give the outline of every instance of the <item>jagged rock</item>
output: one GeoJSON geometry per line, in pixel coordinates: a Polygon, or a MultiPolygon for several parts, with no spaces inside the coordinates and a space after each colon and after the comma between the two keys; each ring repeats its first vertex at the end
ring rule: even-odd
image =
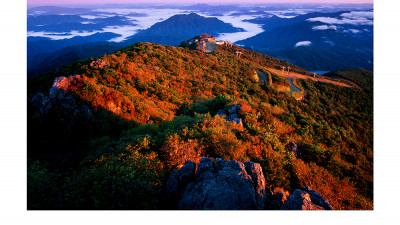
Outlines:
{"type": "Polygon", "coordinates": [[[191,161],[187,161],[179,170],[179,185],[182,187],[186,186],[188,183],[192,181],[196,171],[196,163],[195,163],[191,161]]]}
{"type": "Polygon", "coordinates": [[[34,111],[39,111],[41,115],[42,114],[46,114],[48,113],[50,108],[51,108],[51,103],[48,97],[41,93],[37,93],[31,100],[30,102],[32,107],[34,111]]]}
{"type": "Polygon", "coordinates": [[[241,106],[239,105],[236,105],[232,106],[229,110],[228,108],[228,113],[231,114],[233,114],[237,112],[241,109],[241,106]]]}
{"type": "Polygon", "coordinates": [[[169,177],[166,184],[166,190],[169,195],[175,195],[178,191],[178,186],[179,178],[178,171],[173,171],[169,177]]]}
{"type": "Polygon", "coordinates": [[[229,121],[238,123],[238,124],[243,126],[242,119],[238,117],[239,116],[235,113],[230,115],[229,114],[228,119],[229,121]]]}
{"type": "Polygon", "coordinates": [[[314,191],[313,191],[307,187],[305,190],[296,189],[289,197],[285,202],[281,209],[284,210],[330,210],[334,209],[332,207],[327,200],[323,199],[320,194],[314,191]]]}
{"type": "Polygon", "coordinates": [[[39,112],[42,120],[46,118],[45,114],[46,115],[52,115],[48,118],[59,118],[58,122],[59,121],[63,121],[65,128],[65,132],[69,132],[77,121],[88,120],[92,118],[92,111],[86,106],[82,106],[79,108],[74,98],[68,93],[68,89],[72,81],[76,79],[80,79],[82,77],[79,75],[75,75],[67,77],[62,76],[55,78],[53,85],[50,89],[49,96],[47,96],[41,93],[36,94],[29,102],[34,112],[39,112]]]}
{"type": "Polygon", "coordinates": [[[310,199],[311,197],[312,202],[322,207],[326,210],[333,210],[333,208],[331,204],[326,200],[318,193],[312,190],[307,186],[306,186],[304,190],[310,194],[310,199]]]}
{"type": "Polygon", "coordinates": [[[60,98],[64,97],[65,94],[67,94],[67,90],[70,84],[70,83],[69,79],[64,76],[59,76],[61,77],[56,77],[52,86],[50,90],[49,97],[49,98],[53,99],[56,98],[60,98]]]}
{"type": "Polygon", "coordinates": [[[56,77],[50,90],[49,98],[52,98],[50,99],[56,98],[60,99],[66,96],[68,96],[68,89],[72,81],[82,78],[81,75],[79,75],[75,74],[68,77],[68,78],[64,76],[56,77]]]}
{"type": "Polygon", "coordinates": [[[177,204],[179,209],[214,209],[218,210],[229,209],[262,209],[265,195],[265,182],[260,165],[252,162],[246,162],[247,167],[247,171],[244,163],[236,161],[227,161],[220,159],[213,160],[205,157],[200,160],[196,170],[196,164],[188,160],[181,169],[171,174],[166,185],[167,193],[172,196],[177,196],[177,204]]]}
{"type": "Polygon", "coordinates": [[[255,191],[257,203],[259,209],[263,209],[264,207],[264,201],[266,196],[265,185],[265,178],[262,171],[260,164],[247,161],[244,163],[246,171],[251,177],[253,182],[253,186],[255,191]]]}
{"type": "Polygon", "coordinates": [[[76,109],[74,113],[74,116],[79,119],[84,119],[88,120],[92,118],[92,113],[91,111],[87,106],[83,105],[83,106],[79,108],[81,109],[76,109]]]}
{"type": "Polygon", "coordinates": [[[195,174],[196,167],[196,163],[195,163],[191,161],[187,161],[179,170],[175,171],[172,172],[167,181],[166,186],[166,191],[170,198],[174,198],[178,191],[179,190],[186,187],[189,182],[193,181],[195,174]]]}
{"type": "Polygon", "coordinates": [[[239,105],[235,105],[228,109],[228,113],[227,114],[225,110],[219,110],[217,113],[217,115],[221,116],[221,117],[226,119],[227,121],[234,122],[238,123],[239,125],[243,126],[242,119],[238,117],[237,113],[241,108],[241,106],[239,105]]]}
{"type": "Polygon", "coordinates": [[[223,118],[227,117],[226,116],[226,114],[225,110],[220,110],[217,112],[217,116],[218,115],[223,118]]]}
{"type": "Polygon", "coordinates": [[[64,95],[66,96],[57,99],[57,103],[62,106],[62,107],[71,109],[75,109],[76,105],[75,99],[73,97],[69,95],[64,95]]]}
{"type": "Polygon", "coordinates": [[[297,143],[291,142],[289,143],[285,146],[287,150],[287,151],[292,152],[296,158],[296,159],[300,159],[301,157],[300,151],[299,150],[296,144],[297,143]]]}
{"type": "Polygon", "coordinates": [[[286,191],[282,188],[277,187],[272,190],[271,196],[268,202],[268,205],[264,208],[271,210],[277,210],[281,209],[283,205],[289,196],[290,195],[288,191],[286,191]]]}

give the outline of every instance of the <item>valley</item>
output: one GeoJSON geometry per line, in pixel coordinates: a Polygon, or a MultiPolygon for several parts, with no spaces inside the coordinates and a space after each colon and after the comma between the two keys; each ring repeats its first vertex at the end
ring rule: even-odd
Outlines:
{"type": "Polygon", "coordinates": [[[35,58],[34,62],[28,61],[28,78],[32,77],[73,61],[85,59],[87,55],[73,50],[83,45],[98,45],[97,51],[107,52],[110,48],[117,49],[128,46],[137,42],[148,42],[176,46],[194,36],[201,34],[208,34],[252,50],[262,53],[290,62],[308,70],[330,71],[353,68],[373,69],[373,16],[372,6],[337,5],[333,8],[309,5],[305,8],[299,8],[291,4],[241,5],[202,5],[182,6],[176,5],[164,6],[150,5],[146,7],[131,5],[113,8],[103,7],[74,8],[68,7],[33,7],[28,9],[28,58],[35,58]],[[47,68],[38,65],[48,62],[47,54],[53,54],[59,56],[51,62],[52,66],[47,68]],[[105,46],[104,41],[111,47],[105,46]]]}

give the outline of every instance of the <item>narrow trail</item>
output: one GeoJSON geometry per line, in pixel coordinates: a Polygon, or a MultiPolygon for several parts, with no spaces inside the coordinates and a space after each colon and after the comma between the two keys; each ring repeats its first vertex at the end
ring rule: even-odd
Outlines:
{"type": "MultiPolygon", "coordinates": [[[[292,78],[286,77],[286,78],[290,83],[290,89],[289,93],[292,95],[294,93],[299,93],[303,91],[293,83],[294,78],[292,78]]],[[[265,82],[267,80],[269,80],[269,76],[264,72],[260,70],[256,70],[257,75],[260,83],[265,82]]],[[[296,100],[300,100],[304,99],[305,95],[305,93],[304,93],[300,96],[293,96],[296,100]]]]}
{"type": "Polygon", "coordinates": [[[302,90],[300,89],[296,86],[293,84],[293,79],[295,78],[286,78],[290,83],[291,84],[290,89],[291,87],[291,93],[295,92],[299,92],[302,90]]]}
{"type": "Polygon", "coordinates": [[[362,89],[361,87],[352,81],[342,77],[338,78],[337,78],[329,77],[338,81],[347,82],[349,84],[353,85],[355,87],[362,89]]]}
{"type": "Polygon", "coordinates": [[[331,83],[332,84],[344,87],[353,87],[351,85],[337,81],[330,80],[317,75],[316,77],[313,77],[305,75],[292,72],[289,72],[270,68],[267,69],[280,76],[287,78],[309,79],[310,79],[317,82],[331,83]]]}

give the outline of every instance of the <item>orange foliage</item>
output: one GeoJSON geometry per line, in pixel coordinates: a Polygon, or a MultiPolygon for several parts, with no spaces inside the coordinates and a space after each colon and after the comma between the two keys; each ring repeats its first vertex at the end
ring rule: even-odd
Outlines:
{"type": "Polygon", "coordinates": [[[325,169],[312,164],[309,166],[301,160],[295,160],[294,163],[296,176],[298,177],[301,186],[308,186],[312,189],[319,193],[332,204],[333,208],[338,210],[349,209],[372,209],[372,204],[363,197],[357,193],[357,191],[351,184],[347,179],[342,180],[332,175],[325,169]]]}
{"type": "Polygon", "coordinates": [[[185,141],[177,134],[173,134],[168,136],[166,141],[161,149],[161,157],[164,158],[164,165],[169,168],[173,168],[179,166],[190,160],[194,162],[198,162],[203,152],[202,148],[198,143],[196,139],[192,140],[185,141]]]}

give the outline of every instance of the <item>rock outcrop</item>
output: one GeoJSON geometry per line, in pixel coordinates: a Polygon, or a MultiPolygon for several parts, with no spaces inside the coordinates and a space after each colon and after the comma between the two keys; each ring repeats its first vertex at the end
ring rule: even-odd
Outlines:
{"type": "Polygon", "coordinates": [[[300,159],[301,157],[301,155],[297,145],[295,144],[297,143],[291,142],[289,143],[285,146],[287,150],[288,151],[293,153],[293,155],[297,158],[295,159],[300,159]]]}
{"type": "Polygon", "coordinates": [[[58,118],[58,121],[63,121],[65,124],[65,132],[71,131],[70,130],[77,121],[88,121],[92,119],[92,111],[86,106],[79,106],[76,102],[74,98],[68,93],[68,89],[71,83],[76,79],[80,79],[82,77],[79,75],[75,75],[67,78],[63,76],[55,78],[55,80],[49,92],[49,97],[41,93],[38,93],[28,101],[33,112],[33,113],[37,113],[42,118],[48,117],[49,118],[58,118]]]}
{"type": "Polygon", "coordinates": [[[47,114],[52,106],[49,98],[45,95],[41,93],[37,93],[30,101],[32,107],[34,111],[38,112],[42,115],[43,115],[47,114]]]}
{"type": "MultiPolygon", "coordinates": [[[[67,91],[70,84],[70,79],[64,76],[59,76],[61,77],[56,77],[51,88],[50,89],[49,97],[53,99],[56,98],[60,98],[67,94],[67,91]]],[[[72,77],[73,76],[69,77],[72,78],[72,77]]],[[[78,74],[77,76],[79,76],[78,74]]]]}
{"type": "Polygon", "coordinates": [[[225,120],[232,122],[235,122],[243,126],[242,119],[238,117],[237,113],[241,108],[241,106],[239,105],[233,105],[227,112],[224,110],[219,110],[216,114],[222,117],[226,119],[225,120]]]}
{"type": "Polygon", "coordinates": [[[276,187],[278,188],[273,188],[273,190],[271,190],[271,194],[269,198],[270,199],[267,199],[268,204],[267,202],[265,209],[272,210],[280,210],[287,199],[289,197],[290,193],[282,188],[276,187]]]}
{"type": "Polygon", "coordinates": [[[281,209],[284,210],[332,210],[333,208],[329,203],[328,201],[323,198],[320,194],[312,190],[308,187],[307,187],[302,190],[298,189],[297,189],[290,195],[283,205],[281,209]]]}
{"type": "Polygon", "coordinates": [[[260,164],[249,162],[244,163],[236,161],[227,161],[220,159],[215,160],[203,157],[198,165],[188,160],[183,167],[177,171],[174,171],[169,178],[166,185],[166,191],[168,195],[175,198],[176,208],[181,209],[200,209],[223,210],[229,209],[240,210],[263,209],[265,197],[265,181],[260,164]]]}
{"type": "Polygon", "coordinates": [[[267,196],[265,188],[265,180],[261,166],[257,163],[249,162],[227,161],[220,159],[212,159],[203,157],[198,164],[188,160],[180,169],[172,172],[162,192],[164,204],[167,209],[201,210],[205,209],[216,210],[254,210],[258,209],[277,210],[333,210],[332,206],[318,193],[307,187],[301,189],[297,189],[291,194],[280,187],[272,189],[267,196]]]}
{"type": "Polygon", "coordinates": [[[260,164],[247,161],[244,163],[246,171],[251,177],[253,182],[253,186],[256,193],[256,199],[259,210],[264,208],[264,203],[266,194],[265,187],[265,179],[260,164]]]}

